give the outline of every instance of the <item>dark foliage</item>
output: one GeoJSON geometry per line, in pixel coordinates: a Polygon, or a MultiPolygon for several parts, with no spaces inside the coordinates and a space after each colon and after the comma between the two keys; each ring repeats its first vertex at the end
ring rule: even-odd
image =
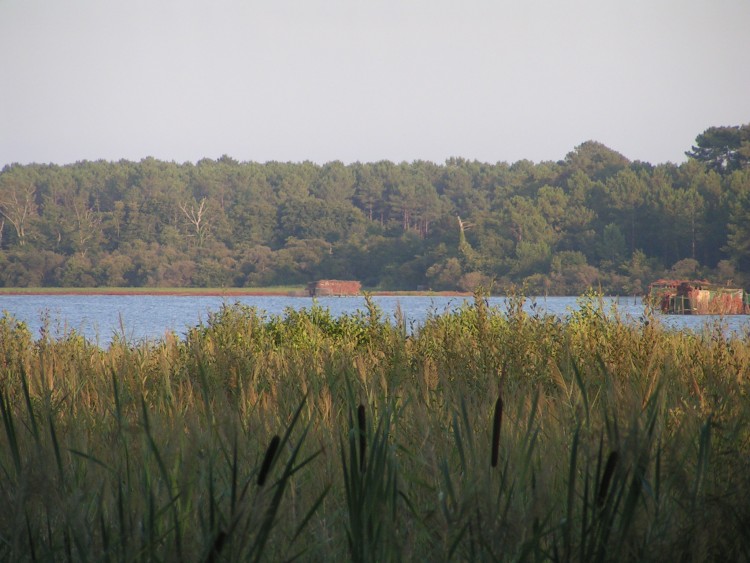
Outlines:
{"type": "Polygon", "coordinates": [[[620,294],[640,294],[651,280],[664,276],[705,277],[737,284],[747,281],[750,252],[746,234],[750,207],[750,125],[711,128],[698,136],[688,162],[680,165],[633,162],[598,142],[585,141],[559,162],[484,163],[453,158],[440,165],[432,163],[312,164],[238,162],[228,158],[180,164],[147,158],[139,162],[80,162],[69,165],[9,165],[0,170],[0,286],[230,287],[302,284],[321,278],[360,280],[367,289],[458,289],[470,291],[481,285],[501,290],[509,284],[525,284],[531,292],[572,294],[594,287],[620,294]]]}

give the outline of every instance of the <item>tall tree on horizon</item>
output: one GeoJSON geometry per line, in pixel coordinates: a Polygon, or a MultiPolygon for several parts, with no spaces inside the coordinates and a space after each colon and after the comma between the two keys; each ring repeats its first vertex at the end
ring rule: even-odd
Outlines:
{"type": "Polygon", "coordinates": [[[696,137],[696,144],[692,146],[692,150],[684,152],[688,157],[702,162],[706,167],[723,175],[729,174],[734,171],[750,167],[750,124],[736,126],[730,126],[710,127],[696,137]]]}

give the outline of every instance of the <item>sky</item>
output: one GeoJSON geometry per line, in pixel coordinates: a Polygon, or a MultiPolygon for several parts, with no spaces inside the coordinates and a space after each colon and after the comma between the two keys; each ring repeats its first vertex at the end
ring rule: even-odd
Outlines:
{"type": "Polygon", "coordinates": [[[750,123],[750,1],[746,0],[107,0],[0,0],[0,163],[72,163],[84,160],[139,160],[148,156],[178,163],[227,155],[240,161],[357,162],[429,160],[440,164],[452,156],[487,162],[558,161],[584,141],[597,140],[631,160],[682,163],[696,136],[709,127],[750,123]]]}

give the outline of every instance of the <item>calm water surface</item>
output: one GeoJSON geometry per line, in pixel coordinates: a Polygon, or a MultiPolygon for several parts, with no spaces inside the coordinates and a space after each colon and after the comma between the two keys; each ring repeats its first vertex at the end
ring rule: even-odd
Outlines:
{"type": "MultiPolygon", "coordinates": [[[[209,312],[219,310],[222,304],[242,303],[271,315],[282,315],[287,308],[299,309],[309,308],[316,302],[336,316],[366,309],[363,297],[337,297],[312,299],[301,297],[267,296],[261,297],[176,296],[45,295],[0,295],[0,310],[25,323],[38,336],[47,319],[53,336],[57,337],[72,329],[83,335],[90,341],[106,348],[115,334],[123,335],[128,341],[162,338],[169,330],[182,336],[192,327],[207,319],[209,312]]],[[[394,319],[399,309],[412,330],[420,325],[429,314],[438,314],[455,310],[468,300],[461,297],[408,296],[391,297],[374,296],[373,300],[388,318],[394,319]]],[[[750,338],[750,315],[721,317],[711,316],[664,316],[660,320],[667,326],[681,330],[700,330],[707,325],[722,323],[728,332],[750,338]]],[[[549,313],[563,318],[579,306],[579,297],[539,297],[527,299],[525,306],[529,312],[549,313]]],[[[644,308],[640,299],[622,298],[605,298],[607,311],[613,302],[621,316],[636,322],[643,316],[644,308]]],[[[506,300],[502,296],[489,299],[490,305],[505,309],[506,300]]]]}

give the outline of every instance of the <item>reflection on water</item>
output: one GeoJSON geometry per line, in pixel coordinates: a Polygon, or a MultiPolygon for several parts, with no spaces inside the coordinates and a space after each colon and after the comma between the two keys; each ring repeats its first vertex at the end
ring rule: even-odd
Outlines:
{"type": "MultiPolygon", "coordinates": [[[[26,324],[37,336],[48,318],[53,336],[59,336],[72,328],[100,346],[107,346],[115,334],[123,335],[130,341],[162,338],[167,331],[173,331],[182,336],[190,328],[207,319],[209,312],[218,310],[224,304],[240,303],[254,307],[269,315],[283,315],[288,308],[297,310],[310,307],[315,303],[329,309],[334,316],[365,310],[365,300],[361,297],[322,297],[315,300],[303,297],[268,296],[230,297],[192,296],[30,295],[0,296],[0,308],[26,324]]],[[[383,312],[385,317],[394,320],[398,310],[402,314],[411,330],[419,326],[430,315],[453,311],[471,301],[472,298],[427,296],[375,296],[371,299],[383,312]]],[[[676,316],[658,315],[665,326],[680,330],[698,330],[721,322],[726,331],[743,335],[750,335],[750,315],[721,317],[707,316],[676,316]]],[[[525,308],[531,314],[552,314],[563,318],[579,307],[580,297],[539,297],[526,299],[525,308]]],[[[613,304],[622,318],[636,322],[644,315],[644,307],[640,299],[609,297],[603,299],[608,312],[613,304]]],[[[491,297],[489,301],[490,306],[505,310],[507,302],[505,297],[491,297]]]]}

